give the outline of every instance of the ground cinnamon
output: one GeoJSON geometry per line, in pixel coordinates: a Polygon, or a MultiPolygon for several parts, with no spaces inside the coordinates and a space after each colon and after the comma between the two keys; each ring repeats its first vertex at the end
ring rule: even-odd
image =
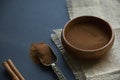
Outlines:
{"type": "Polygon", "coordinates": [[[88,23],[81,23],[79,24],[79,23],[72,26],[68,29],[67,29],[65,34],[67,35],[65,36],[69,43],[73,45],[75,46],[73,47],[77,47],[77,48],[90,50],[99,48],[105,45],[109,42],[110,38],[109,36],[108,38],[108,35],[105,30],[104,30],[101,28],[105,26],[100,25],[96,25],[88,23]]]}
{"type": "Polygon", "coordinates": [[[34,43],[34,44],[32,44],[30,52],[31,51],[31,55],[34,61],[37,63],[39,63],[39,59],[40,59],[40,60],[42,63],[47,65],[47,64],[50,64],[52,62],[52,52],[51,49],[48,47],[48,44],[46,44],[42,42],[42,43],[38,43],[36,44],[34,43]],[[38,58],[40,58],[38,59],[38,58]]]}

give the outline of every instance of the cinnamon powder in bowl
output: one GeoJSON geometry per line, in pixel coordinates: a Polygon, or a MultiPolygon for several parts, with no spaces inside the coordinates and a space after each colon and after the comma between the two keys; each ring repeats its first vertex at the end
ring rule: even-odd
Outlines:
{"type": "Polygon", "coordinates": [[[62,32],[61,40],[63,45],[65,49],[68,53],[81,59],[96,59],[101,57],[102,55],[107,53],[111,48],[113,44],[114,40],[114,35],[112,30],[109,24],[105,21],[97,17],[91,16],[81,16],[69,21],[65,26],[62,32]]]}

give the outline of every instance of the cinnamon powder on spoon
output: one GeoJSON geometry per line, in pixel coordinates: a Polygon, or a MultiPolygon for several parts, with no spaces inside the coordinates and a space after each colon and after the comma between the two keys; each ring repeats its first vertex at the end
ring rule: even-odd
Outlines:
{"type": "Polygon", "coordinates": [[[48,45],[48,44],[43,43],[39,43],[35,44],[35,43],[31,45],[30,53],[35,63],[39,63],[41,60],[41,63],[46,64],[46,65],[51,63],[52,61],[52,52],[48,45]]]}

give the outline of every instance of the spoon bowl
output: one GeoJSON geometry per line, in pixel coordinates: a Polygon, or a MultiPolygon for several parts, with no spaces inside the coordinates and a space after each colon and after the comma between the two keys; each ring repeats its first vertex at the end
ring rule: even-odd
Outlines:
{"type": "Polygon", "coordinates": [[[59,79],[60,80],[66,80],[66,79],[59,68],[56,64],[57,61],[57,57],[54,53],[52,49],[49,45],[44,43],[39,43],[41,44],[37,44],[34,46],[36,49],[36,54],[41,63],[45,66],[51,66],[54,71],[58,77],[59,79]]]}

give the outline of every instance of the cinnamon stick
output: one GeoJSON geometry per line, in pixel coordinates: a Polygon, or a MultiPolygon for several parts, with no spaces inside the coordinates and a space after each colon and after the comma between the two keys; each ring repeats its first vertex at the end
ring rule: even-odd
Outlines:
{"type": "Polygon", "coordinates": [[[4,66],[11,76],[13,80],[25,80],[23,76],[21,74],[13,63],[11,59],[6,60],[4,63],[3,61],[3,66],[4,66]]]}
{"type": "Polygon", "coordinates": [[[3,62],[3,65],[6,69],[12,78],[14,80],[19,80],[19,79],[10,67],[8,63],[6,62],[7,61],[3,62]]]}

